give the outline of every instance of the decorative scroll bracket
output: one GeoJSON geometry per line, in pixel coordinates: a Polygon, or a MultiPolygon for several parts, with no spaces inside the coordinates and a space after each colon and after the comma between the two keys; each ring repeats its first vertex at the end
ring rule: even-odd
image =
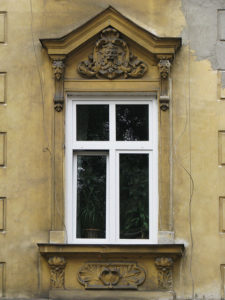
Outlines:
{"type": "Polygon", "coordinates": [[[172,291],[173,289],[173,275],[172,277],[173,264],[174,262],[172,258],[168,257],[159,257],[155,259],[155,264],[158,271],[158,288],[162,290],[167,290],[172,291]]]}
{"type": "Polygon", "coordinates": [[[64,280],[65,274],[66,260],[62,257],[55,256],[50,258],[49,258],[48,262],[50,269],[50,282],[51,288],[56,289],[64,289],[64,280]]]}
{"type": "Polygon", "coordinates": [[[160,108],[162,111],[166,111],[169,109],[170,95],[170,74],[171,62],[170,62],[172,57],[171,56],[169,57],[157,56],[159,60],[158,66],[160,75],[160,100],[159,98],[160,104],[160,108]]]}
{"type": "Polygon", "coordinates": [[[54,107],[57,112],[61,112],[63,110],[64,102],[64,81],[65,61],[65,55],[60,56],[60,55],[54,56],[56,55],[52,55],[51,58],[52,62],[52,66],[55,82],[55,88],[54,103],[54,107]]]}

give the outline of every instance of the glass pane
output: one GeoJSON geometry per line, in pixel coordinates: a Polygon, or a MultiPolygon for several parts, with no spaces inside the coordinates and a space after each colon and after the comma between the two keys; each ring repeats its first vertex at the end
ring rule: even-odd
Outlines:
{"type": "Polygon", "coordinates": [[[98,141],[109,140],[109,106],[107,105],[77,105],[77,140],[80,141],[98,141]]]}
{"type": "Polygon", "coordinates": [[[149,166],[148,161],[149,159],[148,154],[120,154],[120,238],[125,239],[149,239],[149,166]]]}
{"type": "Polygon", "coordinates": [[[105,238],[106,200],[106,156],[102,155],[78,155],[77,158],[77,238],[105,238]]]}
{"type": "Polygon", "coordinates": [[[146,141],[149,139],[148,130],[148,105],[116,105],[116,139],[119,141],[146,141]]]}

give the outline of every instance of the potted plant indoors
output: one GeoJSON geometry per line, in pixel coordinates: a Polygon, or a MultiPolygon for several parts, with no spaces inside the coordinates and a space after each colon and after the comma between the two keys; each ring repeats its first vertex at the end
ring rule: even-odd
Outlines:
{"type": "Polygon", "coordinates": [[[128,239],[147,239],[149,236],[149,204],[148,197],[149,199],[148,176],[148,160],[146,156],[142,156],[138,154],[124,156],[121,162],[120,175],[120,208],[121,212],[120,219],[120,232],[121,238],[128,239]]]}
{"type": "Polygon", "coordinates": [[[83,163],[78,182],[78,219],[79,229],[81,237],[88,238],[100,238],[104,237],[105,231],[105,225],[106,185],[106,175],[104,169],[104,164],[101,164],[102,156],[95,156],[94,159],[88,160],[88,168],[85,163],[83,163]]]}

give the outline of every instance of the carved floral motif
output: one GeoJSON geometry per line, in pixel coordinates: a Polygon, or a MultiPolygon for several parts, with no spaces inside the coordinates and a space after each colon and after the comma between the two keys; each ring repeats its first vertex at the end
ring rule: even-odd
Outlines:
{"type": "Polygon", "coordinates": [[[173,280],[172,275],[173,259],[168,257],[159,257],[155,259],[155,264],[158,270],[158,286],[160,289],[173,290],[173,280]]]}
{"type": "Polygon", "coordinates": [[[49,258],[48,262],[50,269],[50,278],[51,288],[64,288],[64,282],[65,270],[66,262],[64,258],[63,257],[59,257],[55,256],[50,258],[49,258]]]}
{"type": "Polygon", "coordinates": [[[120,33],[114,28],[108,27],[101,32],[101,38],[97,41],[93,50],[93,54],[88,56],[88,60],[81,62],[78,66],[78,72],[82,75],[88,78],[105,78],[109,79],[120,78],[138,78],[142,77],[147,70],[147,66],[144,62],[140,60],[130,52],[127,43],[120,37],[120,33]]]}
{"type": "Polygon", "coordinates": [[[135,289],[144,282],[146,276],[144,269],[140,267],[135,263],[121,263],[117,262],[105,263],[90,262],[85,264],[80,270],[78,274],[78,280],[81,284],[85,286],[86,289],[135,289]]]}
{"type": "Polygon", "coordinates": [[[159,71],[161,76],[162,77],[160,78],[167,79],[168,75],[169,75],[170,69],[171,64],[169,60],[165,59],[161,59],[158,64],[159,71]]]}

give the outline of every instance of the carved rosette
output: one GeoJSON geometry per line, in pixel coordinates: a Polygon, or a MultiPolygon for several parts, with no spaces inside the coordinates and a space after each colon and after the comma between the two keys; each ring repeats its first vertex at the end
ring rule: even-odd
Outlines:
{"type": "Polygon", "coordinates": [[[96,43],[92,53],[86,61],[82,61],[78,66],[78,72],[83,76],[87,78],[105,78],[109,79],[122,78],[140,78],[144,75],[147,70],[147,66],[144,62],[140,60],[130,52],[127,43],[120,37],[120,33],[115,29],[111,27],[108,27],[101,32],[101,37],[96,43]]]}
{"type": "Polygon", "coordinates": [[[158,285],[159,289],[168,290],[173,290],[173,279],[172,274],[173,264],[174,262],[172,258],[166,257],[159,257],[155,259],[155,264],[158,271],[158,285]]]}
{"type": "Polygon", "coordinates": [[[50,282],[51,288],[55,288],[64,289],[64,281],[65,273],[66,261],[63,257],[59,257],[55,256],[50,258],[49,258],[48,262],[50,269],[50,282]]]}
{"type": "Polygon", "coordinates": [[[85,289],[135,289],[144,282],[146,275],[144,269],[139,266],[135,263],[131,262],[124,263],[116,262],[106,263],[90,262],[83,265],[78,274],[78,280],[80,284],[85,286],[85,289]]]}
{"type": "Polygon", "coordinates": [[[64,82],[64,77],[65,65],[64,60],[65,58],[58,57],[54,58],[53,56],[52,61],[52,67],[55,80],[55,89],[54,106],[56,111],[58,112],[62,111],[64,102],[64,98],[63,91],[64,90],[63,86],[64,82]]]}

